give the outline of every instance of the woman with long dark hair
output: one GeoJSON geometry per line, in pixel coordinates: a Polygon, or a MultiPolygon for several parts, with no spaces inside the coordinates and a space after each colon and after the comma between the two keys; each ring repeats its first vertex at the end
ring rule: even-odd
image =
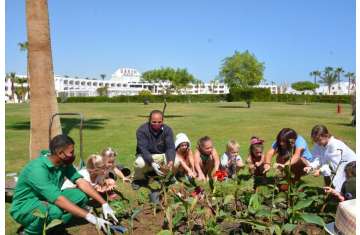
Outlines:
{"type": "Polygon", "coordinates": [[[270,168],[271,160],[274,155],[277,155],[276,162],[276,167],[282,169],[287,165],[290,165],[292,173],[294,173],[294,181],[298,181],[301,177],[301,176],[305,175],[304,168],[310,164],[308,163],[313,161],[313,157],[311,153],[308,148],[307,144],[304,138],[300,135],[298,135],[296,131],[290,128],[284,128],[277,134],[276,141],[272,144],[272,148],[266,153],[264,167],[264,172],[267,172],[270,168]]]}

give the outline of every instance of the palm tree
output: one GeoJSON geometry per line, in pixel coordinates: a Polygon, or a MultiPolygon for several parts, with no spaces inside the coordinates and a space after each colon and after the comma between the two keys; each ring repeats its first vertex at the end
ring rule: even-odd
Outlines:
{"type": "Polygon", "coordinates": [[[341,75],[341,74],[345,72],[343,69],[344,68],[338,67],[336,69],[335,67],[335,72],[337,79],[339,89],[340,89],[341,75]]]}
{"type": "Polygon", "coordinates": [[[8,78],[10,79],[11,83],[11,100],[15,101],[14,100],[15,92],[15,88],[14,84],[16,81],[16,73],[12,72],[10,74],[9,72],[8,78]]]}
{"type": "Polygon", "coordinates": [[[311,72],[310,71],[310,76],[314,76],[314,84],[317,84],[317,82],[316,78],[319,77],[320,77],[321,73],[319,70],[315,70],[311,72]]]}
{"type": "Polygon", "coordinates": [[[29,79],[29,59],[28,46],[28,44],[29,46],[28,41],[24,41],[26,42],[20,43],[22,42],[18,43],[19,48],[21,52],[26,52],[27,54],[27,76],[29,79]]]}
{"type": "Polygon", "coordinates": [[[19,103],[25,101],[25,97],[28,91],[27,87],[24,87],[24,84],[27,83],[27,79],[21,78],[16,78],[15,82],[17,83],[15,84],[20,84],[20,86],[15,87],[15,93],[17,96],[19,103]]]}
{"type": "MultiPolygon", "coordinates": [[[[29,76],[30,77],[29,82],[31,91],[30,108],[30,157],[34,158],[38,156],[40,149],[48,149],[49,140],[48,136],[49,120],[53,114],[58,112],[58,108],[55,91],[54,80],[52,57],[50,38],[48,7],[47,0],[26,0],[26,20],[27,28],[28,50],[29,76]]],[[[61,133],[61,127],[58,115],[54,120],[51,131],[52,137],[61,133]]]]}
{"type": "Polygon", "coordinates": [[[106,76],[106,74],[100,74],[101,79],[104,80],[106,76]]]}
{"type": "Polygon", "coordinates": [[[344,76],[348,78],[348,94],[350,95],[351,84],[352,82],[355,78],[355,73],[353,72],[349,72],[344,75],[344,76]]]}
{"type": "MultiPolygon", "coordinates": [[[[21,52],[26,52],[27,58],[27,67],[26,74],[29,81],[30,76],[29,78],[29,60],[28,45],[29,47],[28,41],[24,41],[26,42],[19,42],[18,45],[21,52]]],[[[29,82],[28,85],[29,87],[29,82]]]]}
{"type": "Polygon", "coordinates": [[[325,67],[324,72],[323,70],[323,75],[320,76],[320,83],[326,84],[328,86],[329,96],[331,92],[331,87],[335,82],[336,84],[337,79],[337,75],[332,67],[325,67]]]}

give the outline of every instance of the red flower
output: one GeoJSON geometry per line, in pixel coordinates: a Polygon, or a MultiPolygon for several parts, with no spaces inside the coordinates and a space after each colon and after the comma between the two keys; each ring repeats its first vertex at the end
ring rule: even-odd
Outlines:
{"type": "Polygon", "coordinates": [[[215,172],[214,176],[216,176],[218,181],[224,181],[227,176],[228,178],[228,175],[226,171],[222,170],[219,170],[215,172]]]}
{"type": "Polygon", "coordinates": [[[199,195],[204,192],[204,190],[198,186],[197,186],[193,192],[190,194],[194,197],[195,197],[199,195]]]}

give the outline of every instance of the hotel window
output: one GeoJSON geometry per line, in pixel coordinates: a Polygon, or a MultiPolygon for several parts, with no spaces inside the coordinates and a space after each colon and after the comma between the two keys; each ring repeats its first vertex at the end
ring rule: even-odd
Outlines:
{"type": "Polygon", "coordinates": [[[64,80],[64,84],[68,84],[68,80],[64,80]]]}

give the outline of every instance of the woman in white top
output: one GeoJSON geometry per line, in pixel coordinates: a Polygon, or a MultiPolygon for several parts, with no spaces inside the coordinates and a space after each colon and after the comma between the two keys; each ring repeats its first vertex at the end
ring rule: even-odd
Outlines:
{"type": "Polygon", "coordinates": [[[315,144],[313,149],[312,154],[315,159],[314,161],[310,163],[310,166],[303,169],[308,172],[315,169],[314,174],[316,176],[322,175],[328,178],[333,172],[335,175],[333,181],[333,185],[336,191],[340,192],[343,184],[346,179],[346,177],[344,169],[347,163],[354,161],[356,161],[356,155],[346,144],[332,136],[324,125],[317,125],[312,128],[311,137],[315,144]]]}

